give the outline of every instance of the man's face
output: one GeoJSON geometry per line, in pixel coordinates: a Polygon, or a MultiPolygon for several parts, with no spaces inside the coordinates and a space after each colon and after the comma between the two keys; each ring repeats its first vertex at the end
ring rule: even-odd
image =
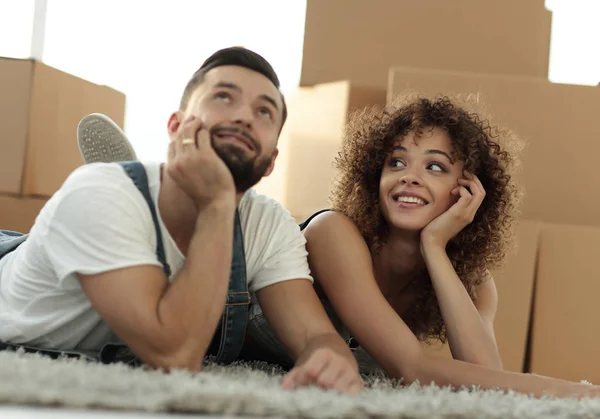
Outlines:
{"type": "Polygon", "coordinates": [[[277,141],[282,121],[282,100],[279,92],[270,80],[261,74],[246,68],[237,66],[219,66],[207,72],[203,81],[192,94],[186,109],[174,115],[169,124],[169,131],[173,140],[179,125],[188,115],[194,115],[203,122],[203,126],[211,132],[212,144],[215,150],[231,171],[238,192],[244,192],[254,185],[264,176],[268,176],[272,172],[277,152],[277,141]]]}

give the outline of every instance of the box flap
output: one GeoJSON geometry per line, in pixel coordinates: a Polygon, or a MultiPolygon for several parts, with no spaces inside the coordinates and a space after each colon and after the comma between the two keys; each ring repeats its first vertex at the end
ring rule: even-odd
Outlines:
{"type": "Polygon", "coordinates": [[[531,362],[531,372],[574,381],[585,380],[595,383],[600,383],[600,371],[595,367],[600,351],[600,340],[596,326],[600,317],[600,265],[597,261],[600,247],[600,228],[595,227],[560,224],[545,224],[541,233],[532,333],[531,362]]]}
{"type": "Polygon", "coordinates": [[[24,169],[23,165],[26,153],[26,140],[28,133],[28,126],[32,73],[32,62],[28,60],[23,60],[0,58],[0,117],[0,193],[9,193],[16,194],[20,193],[24,169]]]}

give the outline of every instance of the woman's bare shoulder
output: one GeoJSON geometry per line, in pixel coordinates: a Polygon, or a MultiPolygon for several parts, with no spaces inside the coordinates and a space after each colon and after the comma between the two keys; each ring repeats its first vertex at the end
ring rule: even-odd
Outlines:
{"type": "Polygon", "coordinates": [[[346,238],[355,236],[353,237],[363,240],[359,230],[353,221],[343,213],[334,211],[328,211],[317,215],[311,221],[304,230],[305,235],[309,240],[309,237],[320,237],[324,235],[335,235],[335,237],[345,236],[346,238]]]}

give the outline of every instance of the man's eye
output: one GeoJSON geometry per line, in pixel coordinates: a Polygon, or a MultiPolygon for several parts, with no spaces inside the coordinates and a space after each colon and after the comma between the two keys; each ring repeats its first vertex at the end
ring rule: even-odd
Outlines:
{"type": "Polygon", "coordinates": [[[227,100],[231,98],[231,96],[229,93],[225,92],[217,92],[214,97],[217,99],[220,99],[227,100]]]}
{"type": "Polygon", "coordinates": [[[264,116],[265,116],[270,119],[273,119],[273,114],[271,110],[268,108],[264,107],[259,109],[259,113],[264,116]]]}

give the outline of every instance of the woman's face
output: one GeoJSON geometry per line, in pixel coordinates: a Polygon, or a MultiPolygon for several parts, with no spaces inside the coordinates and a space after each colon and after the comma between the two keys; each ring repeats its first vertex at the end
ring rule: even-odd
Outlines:
{"type": "Polygon", "coordinates": [[[463,176],[463,164],[453,160],[451,142],[447,132],[437,127],[423,130],[422,134],[416,137],[413,131],[397,140],[385,161],[380,180],[379,195],[380,208],[386,220],[393,228],[401,230],[420,231],[434,219],[446,211],[457,201],[458,197],[450,193],[459,185],[457,180],[463,176]]]}

